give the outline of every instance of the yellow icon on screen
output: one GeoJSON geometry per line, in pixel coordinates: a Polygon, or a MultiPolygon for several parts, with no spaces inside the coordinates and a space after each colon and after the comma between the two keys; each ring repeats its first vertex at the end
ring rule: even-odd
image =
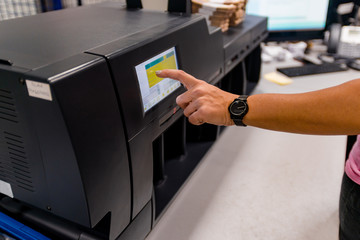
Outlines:
{"type": "Polygon", "coordinates": [[[164,69],[176,69],[176,63],[175,56],[172,54],[171,56],[167,56],[167,57],[164,56],[157,59],[150,63],[145,66],[149,84],[150,89],[152,87],[164,79],[162,78],[157,77],[156,72],[156,71],[164,69]]]}

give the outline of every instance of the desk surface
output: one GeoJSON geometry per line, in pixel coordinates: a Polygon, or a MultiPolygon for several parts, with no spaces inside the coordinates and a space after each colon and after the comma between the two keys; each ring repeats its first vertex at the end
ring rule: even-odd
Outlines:
{"type": "MultiPolygon", "coordinates": [[[[237,239],[255,240],[259,239],[276,240],[282,239],[301,240],[322,239],[333,240],[338,239],[338,201],[345,156],[346,136],[315,136],[283,133],[253,128],[228,127],[208,153],[188,180],[147,238],[147,240],[180,240],[189,239],[200,240],[237,239]]],[[[295,78],[292,84],[283,86],[261,79],[253,93],[277,92],[288,93],[310,91],[336,85],[360,76],[360,72],[350,70],[346,72],[334,73],[295,78]]],[[[296,62],[289,61],[281,63],[263,64],[263,73],[274,71],[276,66],[295,66],[296,62]]]]}

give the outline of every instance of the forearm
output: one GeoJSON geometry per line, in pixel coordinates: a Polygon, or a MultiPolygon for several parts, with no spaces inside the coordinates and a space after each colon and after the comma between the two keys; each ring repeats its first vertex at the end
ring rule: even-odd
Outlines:
{"type": "Polygon", "coordinates": [[[243,120],[245,124],[252,126],[273,130],[288,132],[310,134],[342,134],[349,135],[360,134],[360,80],[356,80],[334,87],[313,92],[297,94],[261,94],[248,97],[249,111],[243,120]]]}
{"type": "MultiPolygon", "coordinates": [[[[247,125],[267,129],[288,132],[308,134],[322,134],[351,135],[360,134],[360,78],[338,86],[317,91],[298,94],[265,94],[253,95],[248,98],[249,110],[242,121],[247,125]]],[[[221,90],[182,71],[176,70],[166,69],[157,72],[158,77],[164,78],[167,77],[180,81],[188,90],[177,98],[177,103],[181,107],[191,123],[197,125],[208,123],[218,125],[230,125],[234,124],[227,107],[238,96],[221,90]]]]}

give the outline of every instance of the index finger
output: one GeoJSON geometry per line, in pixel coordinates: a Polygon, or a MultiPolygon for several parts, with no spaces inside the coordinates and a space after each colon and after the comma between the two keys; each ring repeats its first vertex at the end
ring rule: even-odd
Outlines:
{"type": "Polygon", "coordinates": [[[180,81],[185,87],[186,89],[190,89],[194,86],[200,81],[191,75],[181,70],[171,69],[163,69],[165,70],[156,71],[156,75],[159,77],[164,78],[169,78],[180,81]]]}

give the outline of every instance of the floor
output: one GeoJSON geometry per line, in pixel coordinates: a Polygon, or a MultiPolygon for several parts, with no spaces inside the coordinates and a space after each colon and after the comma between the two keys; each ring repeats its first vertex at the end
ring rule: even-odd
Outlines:
{"type": "Polygon", "coordinates": [[[259,239],[276,240],[337,240],[338,222],[338,201],[345,149],[344,137],[325,137],[287,134],[251,128],[240,128],[232,127],[227,129],[199,166],[150,234],[147,240],[184,239],[204,240],[219,239],[234,239],[255,240],[259,239]],[[342,146],[335,150],[328,146],[342,146]],[[328,152],[328,157],[324,157],[324,152],[328,152]],[[256,147],[251,146],[256,143],[256,147]]]}

